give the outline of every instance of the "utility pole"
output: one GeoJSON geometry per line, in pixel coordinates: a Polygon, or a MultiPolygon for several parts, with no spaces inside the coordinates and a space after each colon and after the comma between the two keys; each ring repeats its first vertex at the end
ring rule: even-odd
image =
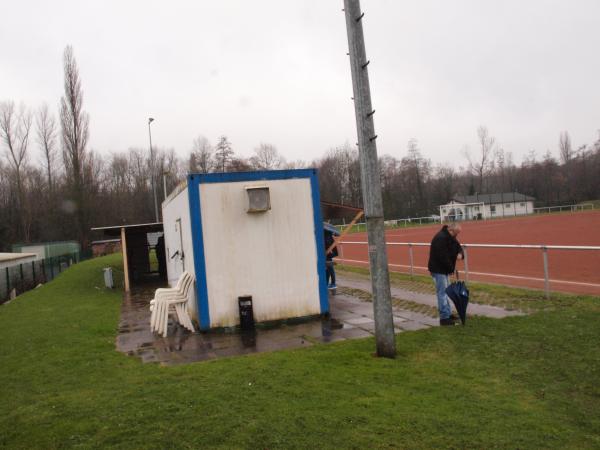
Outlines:
{"type": "Polygon", "coordinates": [[[349,52],[353,87],[361,172],[363,200],[368,234],[368,246],[373,298],[377,355],[390,358],[395,357],[396,352],[386,246],[381,188],[373,117],[374,111],[371,104],[369,81],[367,67],[369,63],[366,55],[362,24],[363,13],[361,13],[359,0],[344,0],[344,6],[349,46],[349,52]]]}

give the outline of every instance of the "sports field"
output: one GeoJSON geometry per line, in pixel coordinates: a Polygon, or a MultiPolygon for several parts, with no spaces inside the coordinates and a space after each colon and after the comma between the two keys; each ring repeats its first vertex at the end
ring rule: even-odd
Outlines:
{"type": "MultiPolygon", "coordinates": [[[[466,244],[518,244],[584,246],[600,246],[600,211],[519,217],[481,221],[465,222],[459,240],[466,244]]],[[[473,280],[543,289],[544,285],[544,271],[542,250],[536,249],[483,248],[468,248],[469,279],[473,280]]],[[[600,250],[550,250],[548,252],[548,266],[551,290],[565,292],[600,295],[600,250]]],[[[437,225],[391,230],[386,233],[387,242],[428,243],[441,225],[437,225]]],[[[367,266],[368,257],[366,244],[341,244],[339,263],[367,266]]],[[[410,262],[408,246],[388,245],[388,258],[391,271],[408,272],[410,262]]],[[[426,274],[429,247],[413,247],[413,261],[416,273],[426,274]]],[[[353,233],[343,239],[347,242],[367,242],[366,233],[353,233]]],[[[464,271],[464,265],[459,262],[458,269],[464,271]]]]}

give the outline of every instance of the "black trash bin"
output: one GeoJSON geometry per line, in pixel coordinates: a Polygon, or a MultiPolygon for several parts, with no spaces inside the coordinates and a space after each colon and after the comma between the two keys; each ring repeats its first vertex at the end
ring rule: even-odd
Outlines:
{"type": "Polygon", "coordinates": [[[238,296],[238,301],[240,320],[240,326],[243,330],[247,330],[254,329],[255,324],[254,322],[253,311],[252,296],[238,296]]]}

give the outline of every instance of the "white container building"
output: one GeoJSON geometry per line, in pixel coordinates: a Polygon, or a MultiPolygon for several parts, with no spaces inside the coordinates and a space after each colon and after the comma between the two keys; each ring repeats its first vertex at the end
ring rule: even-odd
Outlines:
{"type": "Polygon", "coordinates": [[[325,254],[317,173],[317,169],[301,169],[234,173],[192,174],[166,198],[162,205],[166,257],[169,284],[173,287],[184,270],[193,274],[197,282],[190,313],[198,322],[201,330],[219,327],[237,326],[239,322],[238,296],[252,296],[255,321],[260,322],[329,313],[328,293],[325,277],[325,254]]]}

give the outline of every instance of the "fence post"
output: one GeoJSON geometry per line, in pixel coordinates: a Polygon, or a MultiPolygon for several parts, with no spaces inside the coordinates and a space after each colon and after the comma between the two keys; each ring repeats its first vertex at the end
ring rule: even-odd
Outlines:
{"type": "Polygon", "coordinates": [[[36,283],[36,276],[35,265],[35,261],[32,261],[32,270],[33,284],[35,287],[36,283]]]}
{"type": "Polygon", "coordinates": [[[465,243],[463,246],[462,244],[464,255],[464,259],[465,277],[465,281],[468,282],[469,281],[469,277],[468,258],[467,246],[465,243]]]}
{"type": "Polygon", "coordinates": [[[546,246],[542,246],[543,259],[544,271],[544,276],[545,292],[546,298],[550,298],[549,276],[548,269],[548,265],[547,248],[546,246]]]}
{"type": "Polygon", "coordinates": [[[24,279],[23,266],[22,262],[19,266],[20,268],[20,276],[22,282],[24,279]]]}
{"type": "Polygon", "coordinates": [[[413,265],[413,249],[412,244],[409,243],[409,249],[410,267],[410,272],[411,278],[414,274],[413,265]]]}
{"type": "Polygon", "coordinates": [[[7,299],[10,294],[10,274],[9,267],[6,267],[6,276],[7,294],[7,299]]]}
{"type": "Polygon", "coordinates": [[[49,258],[50,266],[50,270],[51,280],[54,279],[54,275],[53,258],[51,257],[49,258]]]}

